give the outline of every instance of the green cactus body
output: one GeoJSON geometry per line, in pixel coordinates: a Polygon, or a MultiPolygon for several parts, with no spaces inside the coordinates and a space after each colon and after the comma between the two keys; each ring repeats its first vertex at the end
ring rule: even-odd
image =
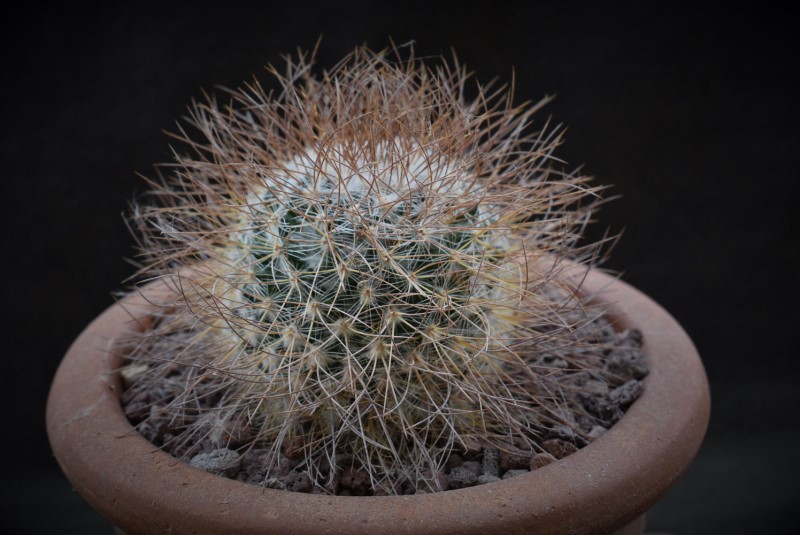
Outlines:
{"type": "MultiPolygon", "coordinates": [[[[500,314],[502,304],[523,294],[518,273],[512,278],[505,276],[510,255],[517,254],[494,206],[486,205],[487,192],[482,184],[468,182],[439,163],[420,146],[405,153],[406,167],[401,175],[391,161],[368,162],[361,154],[349,158],[359,164],[346,175],[331,169],[302,165],[277,181],[285,185],[278,190],[267,185],[251,192],[241,208],[240,228],[230,236],[230,255],[234,270],[227,280],[237,298],[226,303],[235,314],[236,334],[249,361],[257,361],[265,383],[272,385],[273,393],[261,407],[277,430],[287,414],[298,414],[297,428],[309,439],[331,437],[344,430],[341,412],[362,422],[377,421],[393,423],[394,432],[379,423],[359,429],[378,450],[390,450],[404,430],[423,426],[436,437],[451,429],[464,433],[473,432],[481,411],[479,399],[463,376],[464,369],[489,371],[509,327],[500,314]],[[452,398],[454,387],[462,387],[461,398],[452,398]],[[384,169],[393,170],[394,176],[381,176],[384,169]]],[[[301,159],[312,163],[320,156],[310,151],[301,159]]],[[[387,145],[375,151],[384,156],[392,154],[387,145]]]]}

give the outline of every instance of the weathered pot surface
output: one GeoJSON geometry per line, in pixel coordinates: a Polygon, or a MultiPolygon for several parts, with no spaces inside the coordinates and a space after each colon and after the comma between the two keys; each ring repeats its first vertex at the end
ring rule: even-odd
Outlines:
{"type": "Polygon", "coordinates": [[[146,318],[149,308],[142,296],[127,297],[125,307],[113,305],[90,324],[70,348],[54,379],[47,406],[47,429],[53,450],[70,483],[97,511],[128,533],[378,533],[407,534],[443,533],[486,534],[537,533],[541,534],[640,533],[643,526],[642,515],[678,480],[698,451],[708,423],[710,402],[706,374],[692,341],[670,315],[641,292],[598,271],[590,271],[582,288],[605,301],[618,329],[637,328],[644,333],[644,348],[650,367],[643,394],[616,425],[590,445],[565,458],[530,473],[486,485],[432,494],[380,497],[346,497],[305,494],[266,489],[215,476],[178,461],[159,450],[132,429],[119,404],[120,382],[116,369],[122,357],[109,351],[113,341],[137,325],[131,314],[146,318]]]}

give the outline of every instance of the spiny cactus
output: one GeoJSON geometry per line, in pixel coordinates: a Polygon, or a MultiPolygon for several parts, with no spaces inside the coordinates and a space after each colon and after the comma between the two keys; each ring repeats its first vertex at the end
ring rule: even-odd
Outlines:
{"type": "MultiPolygon", "coordinates": [[[[468,73],[445,62],[433,67],[360,48],[330,71],[314,77],[309,58],[288,59],[285,75],[270,67],[282,89],[274,96],[255,82],[230,94],[230,101],[221,106],[214,97],[192,107],[188,121],[198,132],[177,134],[193,154],[180,155],[152,185],[155,200],[132,210],[142,240],[143,274],[170,277],[180,297],[163,305],[156,326],[134,340],[130,357],[138,384],[159,382],[163,395],[157,409],[171,417],[166,447],[185,452],[183,441],[207,439],[215,444],[265,448],[293,459],[318,488],[330,490],[337,470],[344,465],[368,472],[375,492],[399,493],[401,484],[438,490],[437,475],[451,453],[480,443],[538,451],[544,430],[569,422],[561,409],[563,399],[543,355],[577,355],[593,340],[585,328],[592,319],[574,286],[561,276],[565,259],[585,261],[598,249],[577,242],[599,197],[583,175],[563,172],[553,152],[562,140],[557,129],[529,127],[538,105],[513,106],[511,92],[476,85],[476,98],[466,98],[468,73]]],[[[571,368],[599,373],[598,362],[566,357],[571,368]]]]}

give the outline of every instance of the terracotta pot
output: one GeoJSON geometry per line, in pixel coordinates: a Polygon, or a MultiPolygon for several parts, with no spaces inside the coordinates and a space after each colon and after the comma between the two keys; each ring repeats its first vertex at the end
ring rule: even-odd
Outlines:
{"type": "MultiPolygon", "coordinates": [[[[122,357],[109,351],[114,339],[143,323],[131,320],[131,311],[146,319],[149,307],[140,295],[126,298],[126,309],[114,304],[90,324],[70,348],[55,376],[47,406],[47,429],[53,450],[66,476],[80,495],[103,516],[128,533],[345,533],[440,534],[537,533],[541,534],[640,533],[644,525],[644,513],[677,481],[697,453],[708,424],[710,400],[706,376],[695,347],[682,329],[666,311],[639,291],[598,271],[590,272],[583,288],[590,292],[605,288],[600,296],[620,329],[636,327],[642,331],[650,367],[643,394],[616,425],[592,444],[563,459],[528,474],[477,487],[414,496],[344,497],[304,494],[262,488],[215,476],[194,468],[163,453],[132,429],[119,404],[120,380],[116,371],[122,357]]],[[[163,291],[163,286],[149,287],[145,292],[163,291]]]]}

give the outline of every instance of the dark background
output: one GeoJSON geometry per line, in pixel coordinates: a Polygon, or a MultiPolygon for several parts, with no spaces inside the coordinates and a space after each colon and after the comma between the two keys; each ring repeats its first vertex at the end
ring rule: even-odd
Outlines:
{"type": "Polygon", "coordinates": [[[70,488],[51,455],[44,429],[44,408],[50,382],[62,355],[84,326],[112,302],[111,294],[134,269],[122,259],[134,253],[121,215],[131,197],[145,188],[136,172],[152,176],[152,164],[170,160],[166,135],[192,98],[217,85],[235,87],[298,46],[309,50],[323,34],[317,64],[328,68],[359,43],[377,48],[414,39],[418,56],[450,54],[450,46],[482,82],[516,73],[517,102],[556,93],[557,99],[540,114],[570,127],[561,156],[622,196],[601,210],[595,236],[607,228],[626,231],[606,267],[624,271],[624,279],[656,299],[682,323],[703,355],[712,388],[712,419],[704,447],[683,480],[652,510],[647,531],[681,534],[782,533],[798,503],[797,416],[796,313],[797,221],[790,218],[797,183],[798,104],[793,77],[797,68],[796,33],[786,12],[678,9],[671,4],[624,3],[583,8],[560,3],[517,6],[481,2],[314,5],[303,1],[172,9],[127,2],[124,9],[111,7],[86,14],[40,10],[6,18],[3,39],[1,144],[5,207],[2,259],[4,281],[3,331],[6,339],[0,383],[5,461],[2,474],[3,523],[21,533],[111,533],[110,525],[94,513],[70,488]]]}

